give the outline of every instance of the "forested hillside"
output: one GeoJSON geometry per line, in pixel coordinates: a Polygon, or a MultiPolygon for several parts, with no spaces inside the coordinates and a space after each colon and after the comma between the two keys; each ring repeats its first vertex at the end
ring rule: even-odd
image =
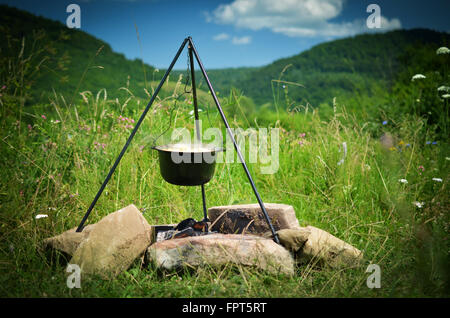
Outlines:
{"type": "Polygon", "coordinates": [[[162,76],[153,73],[154,68],[137,59],[128,61],[123,54],[113,52],[110,45],[82,31],[67,28],[64,24],[28,13],[17,9],[2,5],[0,9],[0,56],[3,61],[14,60],[13,64],[0,70],[0,79],[9,88],[19,88],[20,83],[7,83],[10,74],[17,74],[16,78],[20,77],[20,73],[27,73],[27,78],[31,78],[29,83],[24,83],[24,87],[30,87],[32,91],[28,92],[33,101],[47,100],[46,96],[54,90],[65,95],[71,95],[76,91],[90,90],[94,92],[104,88],[113,96],[119,95],[119,87],[129,87],[130,91],[139,96],[145,97],[144,86],[146,76],[148,81],[162,76]],[[20,56],[16,54],[22,52],[20,56]],[[22,69],[24,65],[28,66],[22,69]]]}
{"type": "MultiPolygon", "coordinates": [[[[280,100],[294,104],[310,104],[315,107],[325,104],[331,105],[333,97],[349,100],[360,97],[373,97],[393,89],[399,89],[397,81],[409,77],[412,69],[426,69],[425,62],[432,65],[434,57],[428,55],[439,47],[449,45],[450,34],[421,29],[394,31],[382,34],[365,34],[321,44],[297,55],[278,60],[266,66],[248,68],[206,69],[215,89],[224,97],[235,87],[258,107],[267,104],[274,105],[280,100]],[[283,100],[289,95],[289,101],[283,100]]],[[[147,97],[144,87],[151,93],[151,83],[159,80],[165,70],[158,71],[138,59],[128,61],[123,54],[113,52],[110,45],[82,31],[67,28],[64,24],[44,18],[7,6],[0,6],[0,46],[2,62],[15,60],[16,63],[0,70],[0,79],[10,88],[32,88],[26,91],[30,101],[46,101],[48,95],[54,91],[67,96],[78,96],[77,92],[88,90],[97,92],[104,87],[111,97],[118,97],[131,93],[139,97],[147,97]],[[6,83],[9,74],[18,74],[28,72],[27,77],[31,83],[6,83]],[[21,56],[13,56],[19,51],[23,52],[21,56]],[[20,69],[21,65],[27,64],[27,69],[20,69]],[[130,89],[127,93],[124,87],[130,89]]],[[[176,70],[170,77],[170,81],[176,81],[180,74],[186,74],[186,70],[176,70]]],[[[197,67],[197,82],[200,88],[207,88],[197,67]]]]}
{"type": "MultiPolygon", "coordinates": [[[[264,103],[273,99],[273,87],[283,87],[288,88],[290,97],[298,102],[310,102],[314,107],[323,102],[330,102],[333,97],[348,97],[363,92],[370,95],[380,89],[389,88],[397,78],[399,73],[412,66],[408,62],[414,54],[415,49],[432,52],[441,46],[447,45],[450,41],[450,34],[421,29],[393,31],[383,34],[366,34],[325,43],[316,46],[309,50],[295,56],[278,60],[271,64],[253,71],[233,84],[240,88],[246,96],[252,97],[257,104],[264,103]],[[280,80],[300,84],[304,87],[275,81],[280,80]]],[[[421,59],[416,57],[416,67],[421,66],[421,59]]]]}

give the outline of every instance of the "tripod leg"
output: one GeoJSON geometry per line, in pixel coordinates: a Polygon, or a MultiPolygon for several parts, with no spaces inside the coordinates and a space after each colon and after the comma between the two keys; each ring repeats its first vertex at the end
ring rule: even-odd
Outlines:
{"type": "Polygon", "coordinates": [[[119,155],[114,163],[102,185],[98,191],[95,197],[79,225],[76,232],[81,232],[84,224],[96,203],[110,179],[115,170],[128,147],[141,124],[160,90],[166,80],[174,65],[178,59],[184,47],[188,41],[187,37],[183,42],[169,67],[163,77],[155,91],[151,99],[146,107],[144,111],[130,135],[127,141],[119,155]]]}

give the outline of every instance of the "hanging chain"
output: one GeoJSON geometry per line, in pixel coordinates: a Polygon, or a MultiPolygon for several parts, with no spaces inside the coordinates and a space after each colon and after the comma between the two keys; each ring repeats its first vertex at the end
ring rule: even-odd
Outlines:
{"type": "MultiPolygon", "coordinates": [[[[187,91],[186,88],[188,85],[190,81],[190,73],[191,75],[190,66],[190,59],[189,50],[188,48],[187,54],[187,72],[185,86],[185,93],[192,93],[192,88],[191,91],[187,91]]],[[[206,114],[211,128],[212,126],[212,124],[209,115],[209,105],[206,103],[205,102],[206,114]]],[[[187,47],[189,48],[190,46],[187,47]]],[[[187,44],[189,45],[191,44],[187,44]]],[[[195,73],[195,70],[194,71],[195,73]]]]}
{"type": "Polygon", "coordinates": [[[184,92],[179,96],[175,97],[175,101],[173,106],[170,112],[169,122],[169,126],[160,134],[155,138],[154,138],[152,143],[152,147],[153,149],[156,145],[156,141],[163,135],[171,128],[172,119],[174,111],[178,108],[177,107],[178,99],[182,97],[186,94],[188,94],[192,93],[192,90],[186,90],[189,85],[191,80],[190,79],[190,64],[189,49],[187,52],[187,69],[185,79],[184,92]]]}
{"type": "Polygon", "coordinates": [[[185,83],[184,92],[188,94],[192,93],[192,90],[190,91],[187,90],[187,86],[189,85],[190,81],[190,63],[189,46],[191,44],[188,44],[187,57],[187,65],[186,76],[185,83]]]}

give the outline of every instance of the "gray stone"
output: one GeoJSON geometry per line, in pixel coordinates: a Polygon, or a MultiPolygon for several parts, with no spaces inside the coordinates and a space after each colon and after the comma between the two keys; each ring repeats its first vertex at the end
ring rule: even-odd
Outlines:
{"type": "Polygon", "coordinates": [[[393,136],[390,133],[386,132],[388,133],[384,133],[380,138],[380,143],[383,148],[387,150],[388,150],[395,146],[395,140],[393,136]]]}
{"type": "Polygon", "coordinates": [[[72,256],[83,240],[87,238],[92,230],[95,226],[95,224],[91,224],[84,227],[83,232],[76,232],[77,227],[73,228],[58,235],[50,238],[45,239],[43,242],[44,247],[53,249],[58,250],[68,255],[72,256]]]}
{"type": "Polygon", "coordinates": [[[182,238],[168,240],[154,243],[147,250],[147,259],[152,262],[159,268],[167,270],[173,270],[181,268],[184,266],[195,267],[207,265],[214,266],[222,266],[228,264],[240,265],[253,267],[273,273],[282,273],[290,275],[294,275],[294,261],[292,255],[282,246],[277,244],[272,240],[253,235],[223,234],[212,234],[208,235],[182,238]]]}
{"type": "Polygon", "coordinates": [[[312,226],[307,226],[306,228],[310,233],[299,254],[298,255],[298,259],[300,263],[310,263],[320,265],[326,264],[335,268],[343,266],[357,266],[363,258],[363,253],[358,249],[325,231],[312,226]]]}
{"type": "MultiPolygon", "coordinates": [[[[244,205],[216,206],[208,209],[208,215],[212,225],[211,230],[227,234],[254,234],[261,235],[270,230],[259,204],[246,204],[244,205]]],[[[284,204],[264,203],[267,212],[276,231],[283,229],[299,229],[300,227],[292,206],[284,204]]]]}
{"type": "Polygon", "coordinates": [[[308,228],[302,228],[298,229],[284,229],[277,231],[278,236],[281,244],[287,249],[292,252],[295,253],[302,249],[308,239],[311,232],[308,228]]]}
{"type": "Polygon", "coordinates": [[[79,265],[81,269],[81,274],[97,274],[107,278],[111,278],[128,269],[135,259],[142,255],[151,242],[151,227],[147,222],[140,211],[133,205],[129,206],[110,214],[101,219],[90,232],[87,238],[83,240],[73,255],[70,263],[79,265]]]}

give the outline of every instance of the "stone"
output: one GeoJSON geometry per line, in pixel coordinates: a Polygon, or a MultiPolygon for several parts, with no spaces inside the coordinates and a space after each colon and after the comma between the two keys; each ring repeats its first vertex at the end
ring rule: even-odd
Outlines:
{"type": "MultiPolygon", "coordinates": [[[[299,252],[297,260],[301,263],[312,263],[320,266],[326,264],[334,268],[345,266],[357,266],[363,258],[363,253],[358,249],[325,231],[312,226],[307,226],[306,228],[310,233],[302,248],[299,252]]],[[[300,231],[298,235],[302,235],[300,231]]]]}
{"type": "Polygon", "coordinates": [[[217,267],[223,266],[227,264],[233,264],[253,267],[273,273],[283,273],[289,275],[294,275],[294,260],[291,253],[282,246],[269,239],[254,235],[226,234],[209,234],[211,235],[189,237],[169,240],[154,243],[147,250],[147,260],[156,265],[156,267],[166,270],[175,270],[186,266],[194,268],[207,265],[217,267]]]}
{"type": "Polygon", "coordinates": [[[308,238],[311,232],[308,228],[300,228],[298,229],[284,229],[277,231],[278,237],[282,245],[291,252],[295,253],[302,249],[308,238]]]}
{"type": "Polygon", "coordinates": [[[86,226],[85,226],[82,232],[76,232],[77,227],[73,228],[58,235],[50,238],[45,239],[43,242],[44,247],[53,249],[58,250],[70,256],[72,256],[83,240],[87,238],[92,230],[96,224],[91,224],[86,226]]]}
{"type": "Polygon", "coordinates": [[[383,148],[387,150],[389,150],[393,147],[395,146],[395,140],[393,136],[390,133],[386,132],[388,133],[384,133],[380,138],[380,143],[383,148]]]}
{"type": "Polygon", "coordinates": [[[111,278],[128,269],[131,264],[141,255],[145,252],[146,248],[150,245],[152,236],[151,227],[138,209],[133,204],[110,214],[101,219],[92,229],[87,237],[81,243],[74,253],[72,258],[69,264],[76,264],[80,266],[82,274],[96,274],[106,278],[111,278]]]}
{"type": "MultiPolygon", "coordinates": [[[[211,230],[226,234],[241,234],[239,233],[261,235],[270,230],[259,204],[247,204],[243,205],[217,206],[208,208],[208,216],[212,224],[211,230]]],[[[276,232],[281,229],[299,229],[300,227],[292,206],[284,204],[264,203],[264,205],[276,232]]]]}

